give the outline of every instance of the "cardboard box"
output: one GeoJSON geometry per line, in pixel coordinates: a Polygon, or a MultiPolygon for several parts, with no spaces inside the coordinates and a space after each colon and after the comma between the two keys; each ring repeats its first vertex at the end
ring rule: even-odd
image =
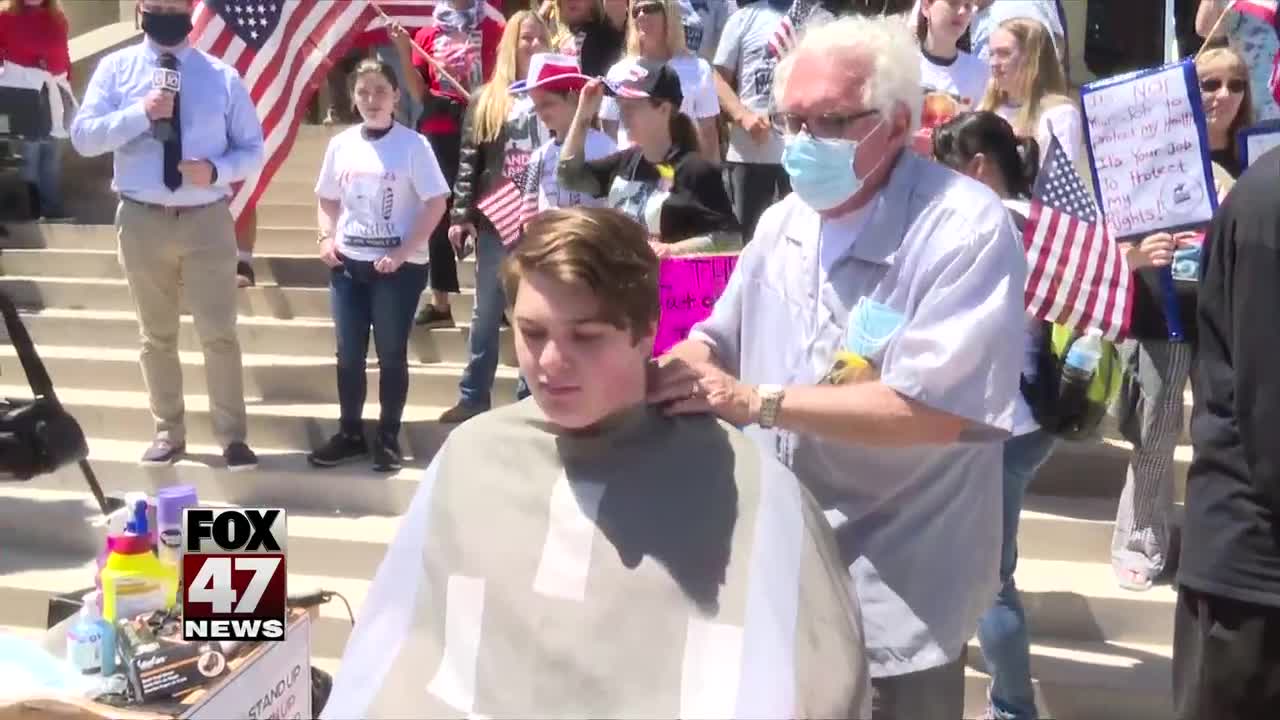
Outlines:
{"type": "Polygon", "coordinates": [[[230,670],[217,681],[173,701],[149,703],[120,708],[89,701],[43,698],[32,698],[0,704],[0,720],[280,720],[289,719],[308,720],[313,717],[311,705],[311,667],[310,617],[306,611],[296,610],[291,613],[285,641],[260,644],[227,664],[230,670]]]}

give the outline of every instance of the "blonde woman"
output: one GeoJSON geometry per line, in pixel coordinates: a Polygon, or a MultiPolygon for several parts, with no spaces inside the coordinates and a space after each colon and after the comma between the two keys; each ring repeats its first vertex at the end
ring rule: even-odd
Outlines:
{"type": "MultiPolygon", "coordinates": [[[[1166,568],[1174,506],[1173,454],[1183,427],[1184,393],[1196,361],[1195,348],[1199,330],[1198,306],[1200,247],[1196,232],[1155,233],[1125,246],[1126,258],[1136,277],[1131,323],[1132,345],[1129,359],[1138,392],[1137,402],[1121,406],[1133,410],[1123,426],[1134,447],[1119,502],[1112,544],[1112,564],[1119,586],[1132,591],[1147,591],[1166,568]],[[1178,308],[1187,342],[1170,343],[1162,300],[1161,271],[1172,264],[1178,308]]],[[[1208,49],[1195,61],[1220,199],[1241,172],[1236,138],[1238,130],[1252,123],[1252,110],[1246,62],[1231,49],[1208,49]]]]}
{"type": "MultiPolygon", "coordinates": [[[[608,76],[614,83],[627,80],[638,71],[637,59],[668,65],[679,78],[684,100],[678,110],[693,120],[697,129],[700,151],[703,158],[714,165],[718,165],[720,148],[717,122],[720,106],[713,73],[708,62],[687,50],[679,5],[670,0],[632,0],[630,7],[631,20],[627,33],[627,55],[610,69],[608,76]]],[[[620,107],[614,98],[606,98],[600,113],[605,132],[616,139],[621,149],[633,144],[625,128],[620,127],[620,107]]]]}
{"type": "Polygon", "coordinates": [[[1028,18],[1014,18],[1003,22],[990,34],[989,55],[991,79],[979,109],[993,111],[1008,120],[1018,135],[1036,139],[1041,149],[1042,163],[1048,150],[1051,136],[1056,136],[1066,153],[1082,169],[1085,157],[1082,116],[1077,106],[1068,96],[1069,88],[1056,52],[1052,36],[1042,23],[1028,18]]]}
{"type": "Polygon", "coordinates": [[[543,0],[538,14],[548,23],[552,33],[551,47],[557,53],[578,57],[583,74],[602,77],[620,57],[625,38],[627,0],[610,0],[606,3],[601,0],[543,0]]]}
{"type": "Polygon", "coordinates": [[[532,152],[544,143],[546,132],[538,120],[528,95],[512,96],[507,89],[516,80],[526,78],[531,57],[547,49],[550,41],[549,27],[534,11],[519,11],[509,19],[499,44],[494,71],[490,81],[480,88],[470,104],[463,122],[461,155],[450,216],[449,241],[460,253],[469,245],[476,250],[475,302],[469,338],[469,361],[460,383],[460,401],[441,416],[441,423],[460,423],[490,408],[490,393],[498,364],[499,332],[505,302],[499,279],[499,266],[506,253],[493,224],[476,210],[476,204],[500,183],[503,177],[520,178],[532,152]]]}
{"type": "Polygon", "coordinates": [[[1255,114],[1258,121],[1280,118],[1280,100],[1273,95],[1271,85],[1276,57],[1280,50],[1280,32],[1258,17],[1232,7],[1229,0],[1200,0],[1195,21],[1195,27],[1198,34],[1209,43],[1225,36],[1231,48],[1238,53],[1244,64],[1251,88],[1255,114]],[[1228,16],[1223,19],[1222,14],[1229,12],[1228,16]],[[1216,27],[1212,36],[1208,33],[1216,27]]]}
{"type": "MultiPolygon", "coordinates": [[[[1232,48],[1214,48],[1198,56],[1195,62],[1209,138],[1212,160],[1234,180],[1243,172],[1237,139],[1239,131],[1254,123],[1254,103],[1248,68],[1245,59],[1232,48]]],[[[1220,201],[1224,188],[1219,186],[1220,201]]]]}

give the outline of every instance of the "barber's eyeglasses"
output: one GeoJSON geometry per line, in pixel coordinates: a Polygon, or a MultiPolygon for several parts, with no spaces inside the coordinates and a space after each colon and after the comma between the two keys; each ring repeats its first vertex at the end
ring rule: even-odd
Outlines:
{"type": "Polygon", "coordinates": [[[662,4],[654,3],[646,3],[634,6],[631,12],[632,17],[637,19],[645,15],[653,15],[665,13],[665,9],[662,4]]]}
{"type": "MultiPolygon", "coordinates": [[[[1216,93],[1223,87],[1224,83],[1221,79],[1213,78],[1201,80],[1200,87],[1202,92],[1210,94],[1216,93]]],[[[1245,80],[1234,78],[1224,82],[1228,91],[1233,94],[1241,94],[1246,90],[1247,84],[1245,80]]]]}
{"type": "Polygon", "coordinates": [[[848,131],[856,122],[879,112],[876,108],[852,114],[840,114],[826,113],[808,116],[793,113],[781,112],[773,114],[770,119],[774,127],[780,129],[788,135],[795,135],[806,129],[813,137],[821,139],[832,139],[845,137],[848,131]]]}

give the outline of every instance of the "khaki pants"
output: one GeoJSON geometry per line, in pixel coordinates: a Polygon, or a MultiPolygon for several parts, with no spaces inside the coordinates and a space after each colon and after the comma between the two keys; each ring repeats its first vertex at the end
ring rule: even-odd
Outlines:
{"type": "Polygon", "coordinates": [[[247,439],[241,353],[236,332],[237,289],[235,271],[237,255],[234,222],[225,201],[196,209],[165,209],[122,200],[116,214],[120,259],[136,309],[142,341],[140,360],[158,436],[182,445],[186,442],[181,364],[179,358],[180,286],[202,345],[214,436],[224,446],[247,439]]]}

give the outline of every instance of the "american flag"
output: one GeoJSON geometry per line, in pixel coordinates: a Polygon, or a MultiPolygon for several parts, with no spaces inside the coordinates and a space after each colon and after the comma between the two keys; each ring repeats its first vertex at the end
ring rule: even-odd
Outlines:
{"type": "MultiPolygon", "coordinates": [[[[319,85],[336,60],[343,56],[358,33],[385,27],[385,22],[368,0],[200,0],[193,12],[193,30],[189,38],[191,45],[220,59],[240,72],[255,105],[265,138],[265,164],[235,189],[230,209],[237,219],[258,200],[293,145],[306,108],[319,85]]],[[[407,28],[429,26],[436,0],[388,0],[377,3],[388,15],[407,28]]],[[[486,2],[485,15],[502,19],[501,12],[486,2]]]]}
{"type": "Polygon", "coordinates": [[[476,203],[476,209],[488,219],[497,231],[504,247],[510,247],[519,239],[525,225],[538,212],[538,195],[534,164],[529,162],[517,177],[502,176],[500,183],[476,203]]]}
{"type": "Polygon", "coordinates": [[[768,53],[775,58],[781,58],[797,44],[800,32],[803,28],[804,22],[817,4],[817,0],[793,0],[787,12],[780,21],[778,26],[768,44],[768,53]]]}
{"type": "Polygon", "coordinates": [[[1055,135],[1051,140],[1047,159],[1038,176],[1033,190],[1030,214],[1022,237],[1029,267],[1024,299],[1026,307],[1035,317],[1076,329],[1097,328],[1111,341],[1123,339],[1128,334],[1132,301],[1131,274],[1116,242],[1111,239],[1093,201],[1055,135]]]}

